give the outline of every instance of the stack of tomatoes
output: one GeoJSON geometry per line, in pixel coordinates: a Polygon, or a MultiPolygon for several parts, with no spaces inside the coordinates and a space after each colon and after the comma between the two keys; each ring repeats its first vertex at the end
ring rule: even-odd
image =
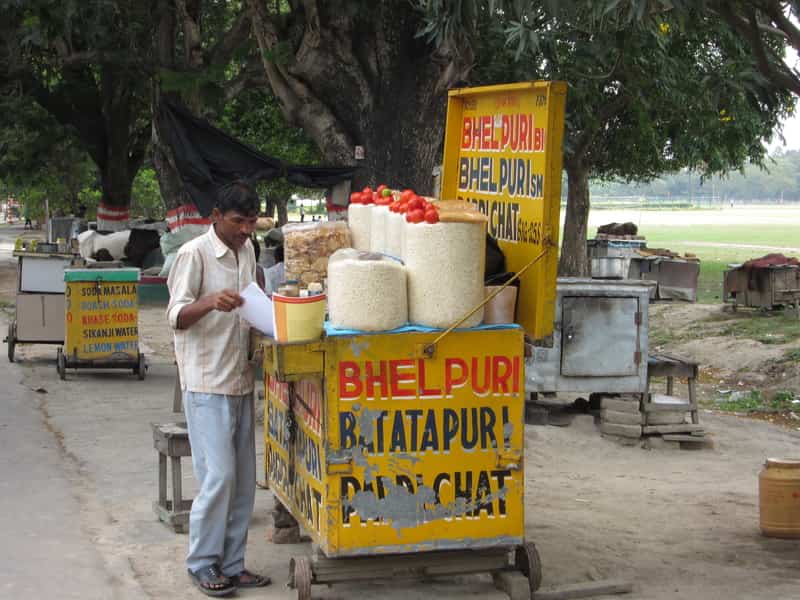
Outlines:
{"type": "Polygon", "coordinates": [[[419,196],[412,190],[406,189],[400,195],[399,199],[389,206],[390,211],[405,214],[406,221],[410,223],[421,223],[425,222],[431,224],[439,222],[439,216],[436,206],[419,196]]]}
{"type": "Polygon", "coordinates": [[[374,192],[370,187],[366,187],[360,192],[353,192],[350,196],[350,204],[363,204],[368,205],[372,204],[381,206],[388,206],[393,203],[392,191],[387,185],[380,184],[374,192]]]}
{"type": "Polygon", "coordinates": [[[366,187],[360,192],[352,192],[349,201],[353,204],[358,204],[386,206],[393,212],[404,214],[407,222],[412,223],[426,223],[433,224],[439,222],[439,214],[435,205],[416,194],[413,190],[407,189],[402,192],[396,201],[392,190],[381,183],[374,192],[370,187],[366,187]]]}

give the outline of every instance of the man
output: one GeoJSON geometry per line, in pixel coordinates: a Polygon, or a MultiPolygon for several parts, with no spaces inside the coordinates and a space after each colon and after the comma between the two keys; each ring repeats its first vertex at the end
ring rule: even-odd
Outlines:
{"type": "Polygon", "coordinates": [[[219,192],[208,232],[183,245],[176,256],[168,278],[170,298],[166,316],[175,332],[175,350],[183,391],[184,409],[192,451],[193,466],[200,488],[190,513],[189,551],[186,562],[190,578],[201,591],[210,596],[228,596],[239,587],[260,587],[268,584],[270,579],[245,570],[244,559],[248,528],[254,504],[255,484],[254,408],[253,403],[254,375],[248,361],[249,326],[235,310],[244,302],[238,293],[255,279],[256,263],[250,236],[255,229],[259,200],[253,188],[238,182],[224,187],[219,192]]]}

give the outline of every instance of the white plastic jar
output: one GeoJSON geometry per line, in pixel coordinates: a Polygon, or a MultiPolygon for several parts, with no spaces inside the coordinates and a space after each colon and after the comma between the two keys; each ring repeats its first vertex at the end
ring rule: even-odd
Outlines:
{"type": "MultiPolygon", "coordinates": [[[[485,296],[484,280],[485,260],[485,223],[440,222],[435,224],[406,224],[404,257],[408,276],[409,319],[411,323],[436,328],[445,328],[455,323],[468,312],[483,301],[485,296]]],[[[460,326],[471,327],[479,325],[483,319],[483,307],[460,326]]]]}

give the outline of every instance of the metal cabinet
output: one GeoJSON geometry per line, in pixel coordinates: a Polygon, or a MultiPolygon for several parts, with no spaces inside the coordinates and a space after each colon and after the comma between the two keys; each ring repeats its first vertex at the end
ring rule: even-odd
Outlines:
{"type": "Polygon", "coordinates": [[[647,383],[648,327],[648,306],[650,293],[654,283],[628,280],[611,281],[566,278],[558,280],[553,347],[535,346],[526,362],[526,388],[528,392],[547,393],[570,392],[582,394],[599,393],[644,393],[647,383]]]}

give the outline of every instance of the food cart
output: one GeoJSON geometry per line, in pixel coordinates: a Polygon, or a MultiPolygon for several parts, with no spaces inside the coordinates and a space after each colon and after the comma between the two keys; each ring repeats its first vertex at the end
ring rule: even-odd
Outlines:
{"type": "Polygon", "coordinates": [[[9,323],[6,341],[9,361],[14,362],[16,345],[21,343],[54,344],[63,344],[65,331],[64,322],[64,299],[65,287],[63,273],[73,259],[73,255],[54,252],[44,252],[20,249],[13,252],[13,256],[17,259],[17,288],[14,319],[9,323]]]}
{"type": "Polygon", "coordinates": [[[541,563],[534,543],[525,540],[524,489],[524,374],[525,334],[546,342],[553,330],[565,85],[558,83],[525,83],[450,92],[442,183],[443,197],[469,201],[488,217],[488,229],[505,250],[508,267],[521,277],[516,324],[458,327],[470,314],[443,331],[411,324],[394,330],[371,333],[328,329],[320,340],[284,344],[262,337],[265,402],[265,479],[279,501],[310,536],[316,549],[310,556],[296,556],[290,562],[290,582],[300,600],[311,599],[311,585],[394,577],[416,577],[487,573],[515,599],[529,596],[541,585],[541,563]]]}
{"type": "Polygon", "coordinates": [[[63,276],[66,285],[64,318],[66,331],[64,346],[57,350],[57,368],[60,378],[65,380],[67,368],[118,369],[131,369],[140,380],[145,379],[146,369],[145,357],[139,350],[138,317],[138,286],[140,271],[136,268],[66,269],[63,276]]]}

